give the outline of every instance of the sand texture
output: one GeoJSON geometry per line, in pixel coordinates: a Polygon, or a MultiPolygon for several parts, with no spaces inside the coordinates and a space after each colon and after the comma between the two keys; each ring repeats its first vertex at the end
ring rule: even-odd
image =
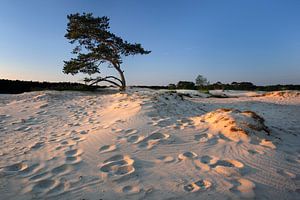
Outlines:
{"type": "Polygon", "coordinates": [[[287,91],[266,93],[258,92],[250,92],[214,91],[214,94],[223,95],[230,98],[215,98],[211,95],[185,91],[180,92],[160,91],[141,89],[129,89],[126,93],[110,92],[83,93],[79,92],[59,92],[53,91],[33,92],[16,95],[0,95],[0,199],[73,199],[245,199],[299,199],[300,195],[300,92],[287,91]]]}

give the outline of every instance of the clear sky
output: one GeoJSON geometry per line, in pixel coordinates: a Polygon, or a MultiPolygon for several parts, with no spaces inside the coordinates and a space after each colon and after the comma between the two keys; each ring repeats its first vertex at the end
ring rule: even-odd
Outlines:
{"type": "Polygon", "coordinates": [[[0,0],[0,78],[31,80],[64,81],[76,81],[82,79],[83,75],[66,75],[62,73],[63,61],[70,58],[73,46],[64,37],[67,21],[67,14],[78,12],[92,12],[97,16],[107,15],[111,20],[111,31],[131,42],[141,43],[147,50],[151,50],[152,54],[126,58],[123,67],[129,84],[152,85],[164,85],[170,83],[176,83],[180,80],[187,80],[194,81],[198,74],[204,75],[212,82],[250,81],[258,85],[273,84],[300,84],[300,0],[295,0],[0,0]]]}

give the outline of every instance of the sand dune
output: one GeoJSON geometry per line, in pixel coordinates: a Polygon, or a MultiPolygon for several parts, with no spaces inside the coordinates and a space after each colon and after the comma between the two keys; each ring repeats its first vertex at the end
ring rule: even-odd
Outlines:
{"type": "Polygon", "coordinates": [[[125,93],[98,93],[60,92],[51,91],[26,93],[18,95],[0,95],[0,199],[172,199],[298,199],[300,190],[300,93],[288,91],[262,94],[252,93],[231,93],[240,98],[205,98],[209,95],[192,94],[193,99],[174,92],[131,89],[125,93]]]}

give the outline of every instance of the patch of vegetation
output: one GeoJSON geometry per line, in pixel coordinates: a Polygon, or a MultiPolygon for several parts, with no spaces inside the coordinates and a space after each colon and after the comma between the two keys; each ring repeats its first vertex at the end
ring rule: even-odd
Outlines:
{"type": "Polygon", "coordinates": [[[148,86],[138,85],[134,85],[136,86],[132,86],[130,87],[137,88],[146,88],[156,90],[165,89],[169,89],[168,86],[148,86]]]}
{"type": "Polygon", "coordinates": [[[9,94],[16,94],[26,92],[34,91],[51,90],[55,90],[62,91],[66,90],[77,91],[93,91],[99,88],[104,87],[102,86],[93,86],[85,85],[80,83],[60,82],[46,82],[28,81],[12,80],[0,79],[0,93],[9,94]]]}
{"type": "Polygon", "coordinates": [[[166,87],[169,89],[173,89],[171,90],[178,89],[184,89],[199,90],[200,92],[209,94],[209,90],[230,90],[259,91],[272,91],[293,90],[300,90],[300,85],[291,85],[293,84],[287,85],[277,85],[261,86],[257,86],[250,82],[233,82],[230,84],[224,84],[220,82],[212,83],[214,84],[202,85],[193,85],[193,82],[185,81],[179,81],[177,85],[173,84],[170,84],[166,87]]]}
{"type": "Polygon", "coordinates": [[[196,89],[195,83],[194,82],[186,81],[179,81],[177,84],[176,88],[179,89],[189,89],[193,90],[196,89]]]}
{"type": "Polygon", "coordinates": [[[287,85],[279,85],[261,86],[257,86],[250,82],[233,82],[230,84],[224,84],[220,82],[216,82],[218,83],[211,84],[206,86],[202,86],[202,89],[211,90],[221,89],[224,90],[238,90],[257,91],[273,91],[292,90],[300,90],[300,85],[291,85],[293,84],[287,85]]]}

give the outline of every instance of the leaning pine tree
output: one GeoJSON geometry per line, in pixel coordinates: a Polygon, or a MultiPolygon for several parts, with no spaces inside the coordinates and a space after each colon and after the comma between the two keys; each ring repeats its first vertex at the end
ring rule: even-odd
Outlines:
{"type": "Polygon", "coordinates": [[[69,39],[71,44],[76,44],[76,45],[72,52],[74,54],[78,56],[76,58],[72,58],[68,61],[64,61],[64,66],[63,71],[64,73],[73,75],[81,72],[89,75],[89,78],[85,78],[84,82],[88,82],[92,85],[104,81],[112,84],[120,88],[120,90],[125,90],[126,84],[124,72],[121,68],[122,61],[122,57],[137,54],[148,54],[152,51],[143,50],[145,49],[138,43],[131,44],[119,37],[109,31],[109,18],[105,16],[103,17],[94,17],[92,13],[82,13],[84,14],[75,13],[67,16],[68,20],[66,38],[69,39]],[[120,77],[119,78],[111,75],[107,76],[98,76],[95,78],[90,77],[94,74],[100,74],[100,66],[106,65],[115,69],[118,73],[120,77]]]}

